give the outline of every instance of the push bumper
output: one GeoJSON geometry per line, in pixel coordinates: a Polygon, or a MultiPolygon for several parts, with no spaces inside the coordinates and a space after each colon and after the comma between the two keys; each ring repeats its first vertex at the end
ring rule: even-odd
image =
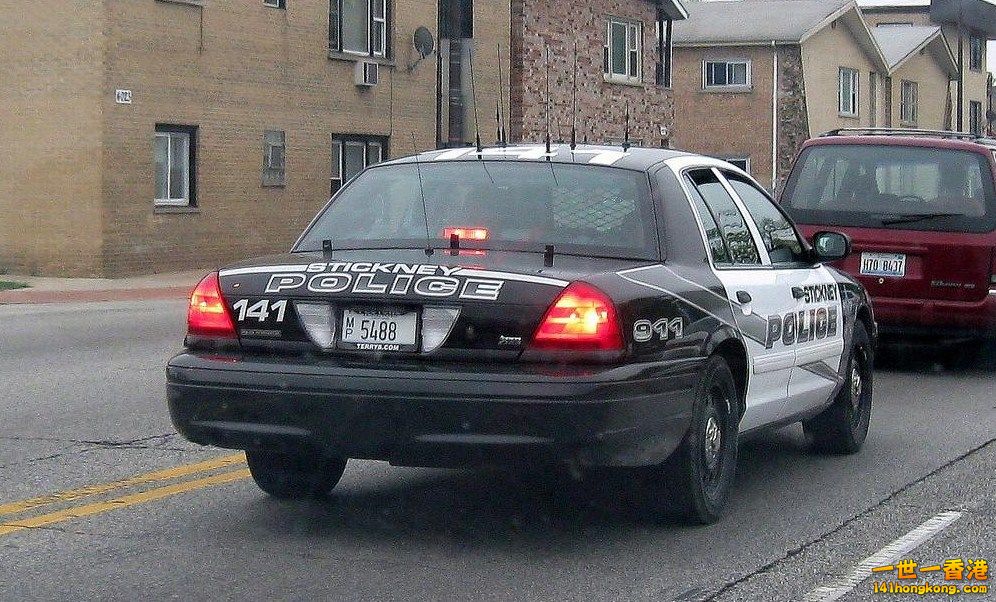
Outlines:
{"type": "Polygon", "coordinates": [[[385,460],[397,465],[447,467],[565,462],[583,466],[639,466],[661,462],[675,449],[688,428],[701,362],[696,360],[622,366],[592,371],[574,369],[561,372],[474,372],[475,366],[455,366],[446,371],[413,368],[377,369],[334,363],[278,363],[272,358],[221,357],[184,353],[171,359],[167,368],[167,399],[172,421],[180,433],[193,442],[235,449],[308,447],[344,457],[385,460]]]}
{"type": "Polygon", "coordinates": [[[996,338],[996,291],[990,291],[983,300],[970,302],[956,301],[939,301],[915,299],[873,298],[875,314],[882,334],[889,335],[941,338],[996,338]]]}

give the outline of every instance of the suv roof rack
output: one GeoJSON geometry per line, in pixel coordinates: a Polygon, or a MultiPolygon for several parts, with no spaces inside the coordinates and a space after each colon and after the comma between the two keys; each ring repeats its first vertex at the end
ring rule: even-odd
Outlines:
{"type": "Polygon", "coordinates": [[[930,137],[969,140],[992,144],[996,144],[996,140],[976,134],[962,132],[939,130],[909,129],[885,128],[870,127],[866,128],[841,128],[828,131],[818,137],[830,137],[844,135],[870,135],[893,136],[930,137]]]}

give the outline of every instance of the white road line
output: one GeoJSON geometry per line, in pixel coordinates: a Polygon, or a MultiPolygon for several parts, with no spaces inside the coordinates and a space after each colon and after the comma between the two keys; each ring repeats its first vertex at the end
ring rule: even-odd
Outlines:
{"type": "Polygon", "coordinates": [[[859,563],[848,575],[826,585],[814,589],[805,596],[804,602],[834,602],[851,591],[859,584],[873,574],[872,569],[876,567],[893,564],[914,549],[918,547],[945,529],[962,516],[961,512],[947,511],[938,514],[889,544],[859,563]]]}

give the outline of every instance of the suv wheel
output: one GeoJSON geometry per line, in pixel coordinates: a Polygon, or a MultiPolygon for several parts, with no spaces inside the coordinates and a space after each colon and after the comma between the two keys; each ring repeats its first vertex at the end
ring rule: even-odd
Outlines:
{"type": "Polygon", "coordinates": [[[247,450],[246,454],[249,471],[256,484],[265,492],[274,497],[284,499],[293,499],[321,497],[327,495],[336,485],[342,476],[347,462],[345,458],[331,457],[312,452],[301,451],[296,453],[280,452],[268,450],[247,450]]]}
{"type": "Polygon", "coordinates": [[[720,518],[734,480],[738,453],[739,407],[735,381],[726,361],[721,356],[714,356],[708,361],[696,395],[691,425],[678,449],[660,466],[654,468],[656,488],[655,504],[668,500],[671,504],[670,511],[693,523],[708,524],[715,522],[720,518]]]}
{"type": "Polygon", "coordinates": [[[829,408],[813,418],[803,422],[804,431],[812,446],[817,451],[836,454],[853,454],[861,449],[868,432],[872,407],[873,367],[874,353],[868,333],[863,323],[858,322],[855,327],[852,344],[852,350],[847,362],[846,381],[829,408]]]}

